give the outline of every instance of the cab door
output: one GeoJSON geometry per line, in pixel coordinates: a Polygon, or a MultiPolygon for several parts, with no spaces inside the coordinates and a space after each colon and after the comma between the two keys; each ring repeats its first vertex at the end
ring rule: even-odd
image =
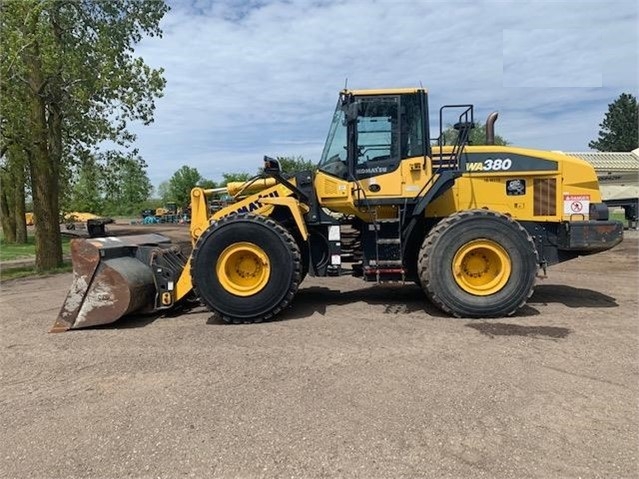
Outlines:
{"type": "Polygon", "coordinates": [[[358,117],[356,125],[357,131],[356,135],[357,141],[356,156],[353,166],[355,175],[367,198],[398,196],[402,195],[402,179],[399,167],[400,159],[400,96],[372,96],[358,98],[358,117]]]}
{"type": "Polygon", "coordinates": [[[358,98],[358,113],[355,136],[357,144],[353,156],[353,172],[367,197],[376,198],[414,196],[426,176],[421,174],[416,177],[417,172],[422,170],[425,163],[426,136],[424,101],[419,92],[399,95],[383,95],[358,98]]]}

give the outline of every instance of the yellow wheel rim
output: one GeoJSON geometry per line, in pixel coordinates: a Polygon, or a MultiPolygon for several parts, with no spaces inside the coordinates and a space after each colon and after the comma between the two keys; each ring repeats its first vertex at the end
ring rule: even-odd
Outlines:
{"type": "Polygon", "coordinates": [[[464,245],[457,252],[453,260],[453,275],[456,282],[464,291],[477,296],[487,296],[498,292],[504,287],[510,277],[512,268],[510,257],[503,247],[493,241],[485,239],[478,239],[464,245]]]}
{"type": "Polygon", "coordinates": [[[244,297],[253,295],[261,291],[268,282],[271,270],[267,254],[258,246],[249,242],[240,242],[228,246],[219,256],[216,267],[217,277],[222,287],[231,294],[244,297]]]}

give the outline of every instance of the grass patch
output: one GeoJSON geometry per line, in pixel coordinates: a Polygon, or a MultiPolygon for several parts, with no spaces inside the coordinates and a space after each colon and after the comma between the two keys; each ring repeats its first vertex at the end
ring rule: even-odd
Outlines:
{"type": "Polygon", "coordinates": [[[71,262],[65,262],[62,266],[45,272],[38,272],[34,267],[4,268],[0,269],[0,282],[21,278],[32,277],[42,277],[56,274],[65,273],[72,271],[72,267],[71,262]]]}
{"type": "Polygon", "coordinates": [[[619,209],[615,208],[616,209],[611,209],[609,215],[609,219],[612,220],[621,221],[624,226],[624,228],[629,228],[630,226],[630,222],[626,220],[625,216],[625,212],[623,209],[619,209]]]}
{"type": "MultiPolygon", "coordinates": [[[[5,243],[4,236],[0,236],[0,261],[6,261],[18,259],[26,259],[35,257],[35,239],[32,235],[28,236],[26,244],[9,244],[5,243]]],[[[63,235],[61,239],[62,243],[63,255],[69,254],[70,242],[70,238],[63,235]]]]}
{"type": "Polygon", "coordinates": [[[611,210],[609,216],[610,220],[614,220],[621,221],[625,223],[625,212],[622,210],[611,210]]]}

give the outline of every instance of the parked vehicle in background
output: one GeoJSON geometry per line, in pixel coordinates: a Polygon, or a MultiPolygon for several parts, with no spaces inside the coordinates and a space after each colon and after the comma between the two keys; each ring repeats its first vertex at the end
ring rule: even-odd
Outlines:
{"type": "Polygon", "coordinates": [[[565,154],[585,160],[592,164],[596,171],[603,202],[611,208],[622,208],[629,228],[637,229],[639,221],[639,148],[629,152],[573,152],[565,154]]]}

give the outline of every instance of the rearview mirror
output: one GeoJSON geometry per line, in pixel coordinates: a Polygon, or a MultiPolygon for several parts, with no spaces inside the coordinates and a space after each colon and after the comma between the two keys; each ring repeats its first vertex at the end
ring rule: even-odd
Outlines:
{"type": "Polygon", "coordinates": [[[281,173],[281,167],[279,161],[276,159],[271,158],[267,156],[264,156],[264,165],[263,169],[264,173],[269,173],[273,174],[273,173],[277,174],[281,173]]]}
{"type": "Polygon", "coordinates": [[[343,108],[345,115],[346,119],[348,122],[356,120],[358,116],[359,104],[358,102],[353,102],[344,106],[343,108]]]}

